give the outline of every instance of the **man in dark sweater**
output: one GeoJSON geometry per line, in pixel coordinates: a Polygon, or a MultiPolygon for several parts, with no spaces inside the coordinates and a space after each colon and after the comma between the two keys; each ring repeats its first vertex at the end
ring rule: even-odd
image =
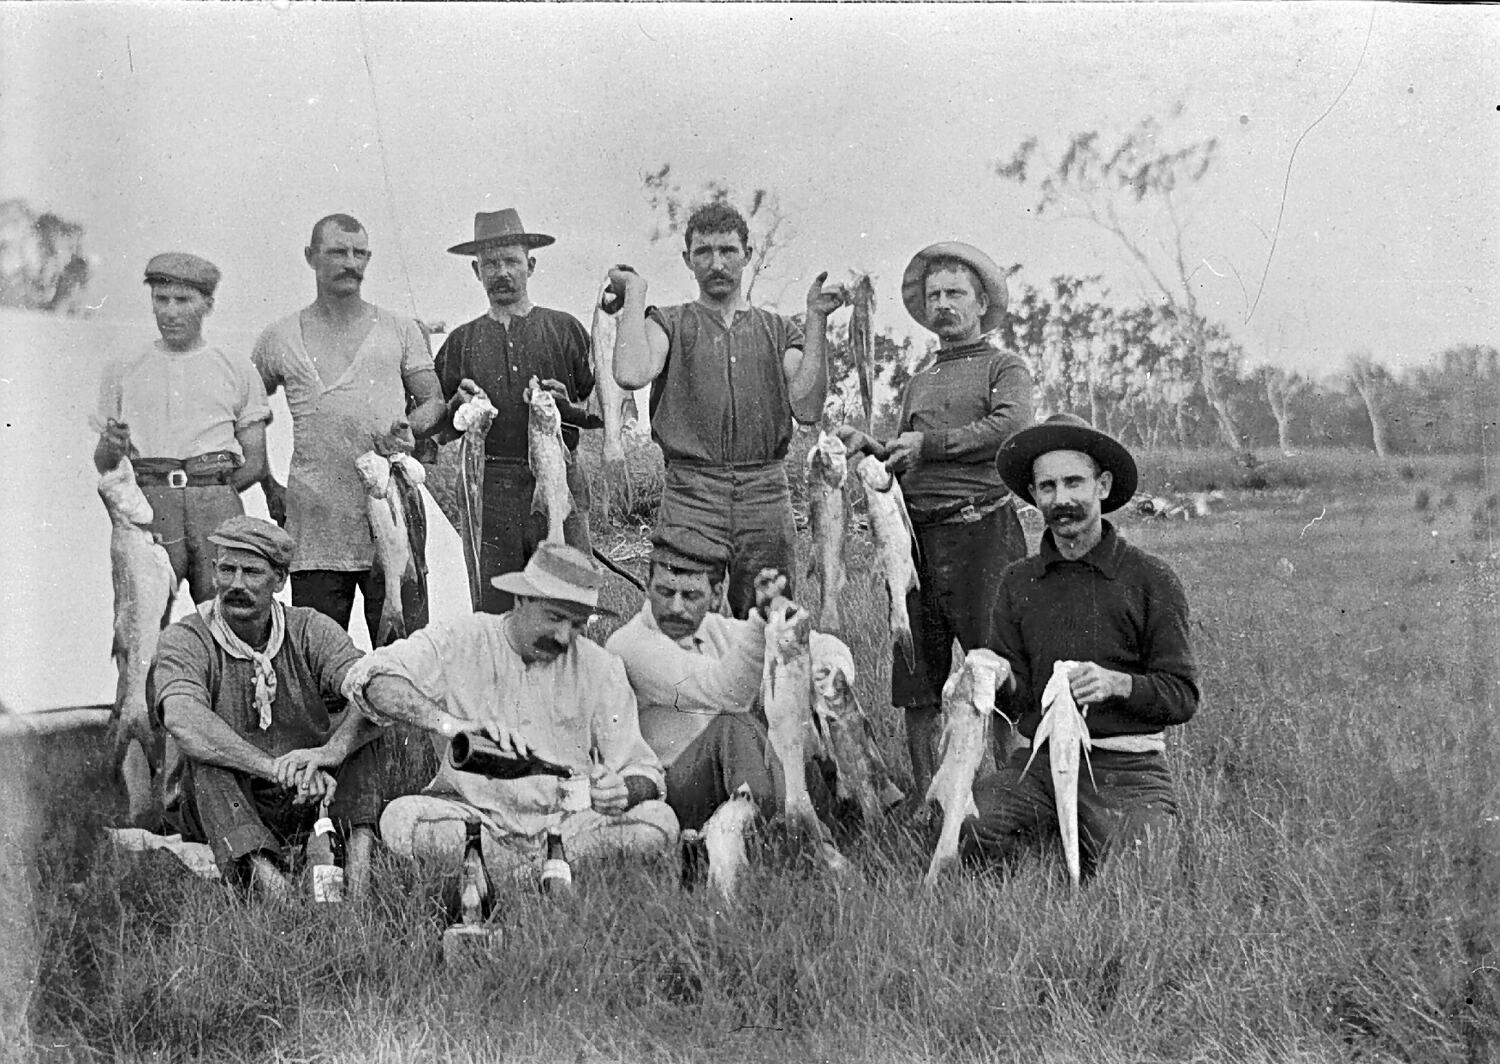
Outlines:
{"type": "MultiPolygon", "coordinates": [[[[1011,438],[996,457],[997,470],[1014,492],[1031,496],[1047,523],[1038,554],[1011,566],[1004,574],[990,624],[991,646],[1010,666],[1001,677],[999,702],[1029,741],[1042,719],[1042,694],[1057,662],[1070,662],[1069,690],[1084,716],[1091,738],[1090,768],[1079,773],[1077,803],[1082,872],[1088,877],[1109,850],[1142,845],[1149,834],[1163,835],[1176,820],[1177,808],[1165,754],[1164,729],[1187,722],[1198,708],[1199,692],[1189,637],[1189,611],[1182,585],[1166,563],[1128,544],[1103,516],[1131,499],[1138,476],[1133,458],[1121,444],[1071,414],[1057,414],[1011,438]]],[[[1044,750],[1022,776],[1030,750],[1021,749],[973,791],[979,816],[965,823],[962,851],[967,859],[1002,858],[1058,829],[1054,791],[1044,750]]]]}
{"type": "Polygon", "coordinates": [[[916,799],[920,803],[934,771],[943,685],[949,674],[954,638],[966,651],[985,645],[985,629],[1004,568],[1026,554],[1025,538],[1006,487],[992,462],[999,447],[1033,419],[1032,379],[1020,356],[995,346],[986,335],[1003,323],[1007,298],[1005,275],[987,255],[966,243],[946,242],[929,246],[914,257],[903,275],[902,297],[911,315],[939,336],[940,346],[932,363],[915,374],[904,393],[898,437],[883,446],[847,425],[838,432],[849,448],[879,454],[898,477],[916,535],[919,588],[909,593],[907,603],[916,651],[914,665],[898,652],[892,661],[892,703],[903,710],[916,799]]]}

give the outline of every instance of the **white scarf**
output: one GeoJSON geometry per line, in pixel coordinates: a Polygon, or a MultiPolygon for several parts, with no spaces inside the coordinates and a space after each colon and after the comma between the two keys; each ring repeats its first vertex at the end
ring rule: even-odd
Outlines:
{"type": "Polygon", "coordinates": [[[277,679],[272,661],[281,649],[285,633],[284,607],[281,602],[273,600],[270,635],[264,651],[257,651],[238,636],[223,617],[218,596],[197,606],[216,643],[229,657],[253,662],[255,669],[254,703],[258,714],[258,728],[263,731],[268,729],[272,721],[271,710],[277,691],[277,679]]]}

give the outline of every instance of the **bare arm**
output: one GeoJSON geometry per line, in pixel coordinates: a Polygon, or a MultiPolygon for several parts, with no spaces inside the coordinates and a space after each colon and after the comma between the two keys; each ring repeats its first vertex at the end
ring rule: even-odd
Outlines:
{"type": "Polygon", "coordinates": [[[242,737],[198,699],[186,694],[168,694],[163,698],[162,707],[165,726],[188,759],[225,768],[270,780],[275,780],[275,760],[242,737]]]}
{"type": "Polygon", "coordinates": [[[783,363],[792,414],[798,422],[809,425],[818,423],[821,418],[828,385],[826,350],[827,316],[843,304],[841,296],[821,291],[827,276],[826,271],[817,275],[808,291],[804,341],[801,349],[789,348],[784,354],[783,363]]]}
{"type": "Polygon", "coordinates": [[[645,318],[646,281],[635,272],[616,269],[610,271],[610,278],[621,282],[625,289],[624,303],[620,312],[614,354],[614,371],[617,384],[631,391],[647,386],[662,372],[667,359],[669,344],[667,335],[660,325],[645,318]]]}
{"type": "Polygon", "coordinates": [[[266,422],[258,421],[236,429],[235,435],[244,454],[244,462],[234,474],[231,484],[238,493],[269,476],[266,442],[266,422]]]}
{"type": "Polygon", "coordinates": [[[385,719],[407,723],[450,739],[464,731],[482,731],[495,741],[502,751],[525,757],[533,751],[520,735],[497,720],[467,720],[449,713],[434,700],[423,694],[406,678],[389,674],[376,674],[365,687],[363,697],[369,707],[385,719]]]}
{"type": "Polygon", "coordinates": [[[439,429],[448,416],[447,408],[436,372],[430,366],[407,374],[403,379],[407,394],[414,404],[407,418],[414,436],[421,439],[439,429]]]}
{"type": "Polygon", "coordinates": [[[276,780],[284,786],[305,786],[305,781],[319,769],[331,771],[342,765],[353,753],[373,739],[378,733],[378,729],[364,718],[357,710],[350,708],[325,743],[318,747],[290,751],[274,759],[273,770],[276,780]]]}

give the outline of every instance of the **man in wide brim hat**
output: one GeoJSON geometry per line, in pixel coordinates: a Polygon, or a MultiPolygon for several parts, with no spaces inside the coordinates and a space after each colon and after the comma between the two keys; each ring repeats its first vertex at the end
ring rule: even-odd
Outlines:
{"type": "Polygon", "coordinates": [[[574,547],[544,541],[535,551],[522,570],[497,575],[489,582],[496,588],[521,598],[541,600],[566,607],[587,617],[597,613],[613,617],[618,614],[599,605],[599,596],[605,577],[593,560],[574,547]]]}
{"type": "Polygon", "coordinates": [[[988,305],[980,317],[981,331],[987,333],[999,327],[1004,320],[1008,299],[1008,290],[1005,274],[987,254],[969,244],[956,241],[946,241],[932,244],[918,252],[908,264],[903,274],[901,285],[902,299],[909,312],[920,324],[930,328],[926,294],[926,280],[932,264],[951,259],[967,266],[981,286],[988,305]]]}
{"type": "Polygon", "coordinates": [[[1005,483],[1018,498],[1032,501],[1033,466],[1036,459],[1046,453],[1063,450],[1079,452],[1090,456],[1101,471],[1111,474],[1111,486],[1101,505],[1101,512],[1111,512],[1126,504],[1134,494],[1138,483],[1138,471],[1133,458],[1127,449],[1111,436],[1094,428],[1081,418],[1068,412],[1050,415],[1042,422],[1016,433],[998,451],[995,461],[996,467],[1005,483]]]}
{"type": "Polygon", "coordinates": [[[479,212],[474,215],[474,238],[451,247],[447,250],[454,255],[475,256],[484,247],[512,244],[530,249],[543,247],[555,243],[555,238],[545,234],[527,232],[515,208],[506,208],[493,212],[479,212]]]}

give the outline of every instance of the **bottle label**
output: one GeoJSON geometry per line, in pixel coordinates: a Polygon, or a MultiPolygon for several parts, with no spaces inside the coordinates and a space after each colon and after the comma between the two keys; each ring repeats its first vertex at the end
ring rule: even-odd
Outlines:
{"type": "Polygon", "coordinates": [[[344,877],[344,870],[336,865],[328,864],[319,864],[311,866],[313,900],[319,903],[334,903],[343,901],[344,877]]]}
{"type": "Polygon", "coordinates": [[[571,865],[565,860],[555,858],[544,861],[541,873],[541,885],[544,890],[557,886],[566,886],[572,883],[571,865]]]}

